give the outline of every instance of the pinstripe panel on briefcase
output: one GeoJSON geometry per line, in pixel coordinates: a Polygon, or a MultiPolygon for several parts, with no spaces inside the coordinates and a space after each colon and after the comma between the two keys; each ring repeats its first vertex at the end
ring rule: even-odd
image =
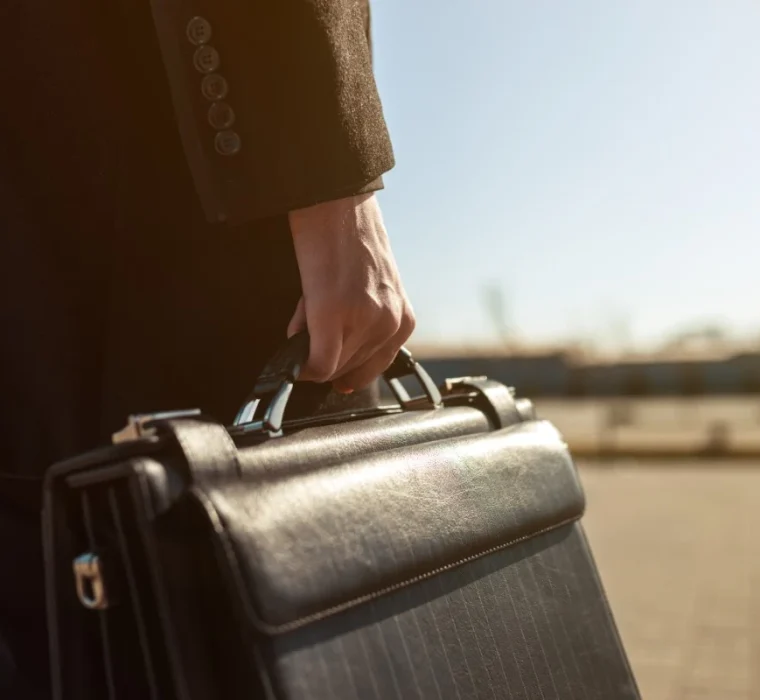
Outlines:
{"type": "Polygon", "coordinates": [[[639,698],[590,557],[581,527],[577,523],[532,539],[511,549],[497,552],[318,624],[307,631],[274,639],[269,650],[273,660],[273,682],[283,697],[377,700],[424,698],[456,699],[509,698],[524,700],[618,700],[639,698]]]}

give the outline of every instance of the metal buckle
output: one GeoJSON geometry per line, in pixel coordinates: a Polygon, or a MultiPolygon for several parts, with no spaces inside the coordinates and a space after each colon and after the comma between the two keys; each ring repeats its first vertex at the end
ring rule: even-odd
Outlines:
{"type": "Polygon", "coordinates": [[[405,348],[401,348],[393,364],[383,373],[386,380],[397,401],[404,409],[409,410],[417,408],[429,408],[438,409],[443,407],[443,402],[440,390],[427,372],[419,363],[415,361],[411,353],[405,348]],[[423,390],[425,396],[412,399],[401,382],[401,377],[414,376],[423,390]]]}
{"type": "Polygon", "coordinates": [[[249,400],[239,411],[233,423],[233,427],[244,432],[255,432],[264,431],[272,437],[277,437],[281,435],[284,416],[288,401],[295,384],[291,381],[284,381],[273,394],[249,400]],[[271,398],[261,420],[254,420],[258,409],[262,401],[267,398],[271,398]]]}
{"type": "Polygon", "coordinates": [[[102,561],[98,555],[89,552],[76,558],[73,563],[77,595],[82,605],[86,608],[94,610],[103,610],[110,607],[110,602],[107,594],[102,561]]]}
{"type": "MultiPolygon", "coordinates": [[[[494,406],[489,395],[489,390],[481,384],[495,384],[490,382],[486,376],[467,376],[444,380],[444,390],[447,396],[465,394],[473,392],[483,398],[487,406],[494,406]]],[[[517,398],[514,387],[505,387],[511,396],[516,413],[520,421],[533,421],[538,419],[533,402],[526,398],[517,398]]],[[[501,419],[498,408],[491,414],[497,426],[501,424],[501,419]]]]}
{"type": "Polygon", "coordinates": [[[515,401],[516,408],[523,421],[536,421],[538,418],[535,406],[531,400],[526,398],[517,398],[515,401]]]}
{"type": "Polygon", "coordinates": [[[151,424],[159,421],[195,417],[201,414],[200,408],[184,410],[154,413],[150,414],[137,414],[129,416],[127,424],[125,427],[112,435],[112,444],[118,444],[153,436],[156,434],[156,430],[151,424]]]}
{"type": "Polygon", "coordinates": [[[468,384],[474,381],[485,381],[489,377],[482,375],[477,376],[466,376],[446,379],[444,383],[444,389],[447,394],[455,393],[459,389],[467,389],[468,384]]]}

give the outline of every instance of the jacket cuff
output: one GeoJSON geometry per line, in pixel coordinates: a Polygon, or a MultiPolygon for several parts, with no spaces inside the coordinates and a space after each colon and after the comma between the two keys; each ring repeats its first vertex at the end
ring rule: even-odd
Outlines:
{"type": "Polygon", "coordinates": [[[370,193],[384,189],[383,177],[379,177],[366,184],[359,184],[350,186],[343,190],[336,190],[329,194],[320,195],[310,199],[305,199],[301,202],[297,202],[287,210],[292,211],[305,208],[327,202],[370,193]]]}

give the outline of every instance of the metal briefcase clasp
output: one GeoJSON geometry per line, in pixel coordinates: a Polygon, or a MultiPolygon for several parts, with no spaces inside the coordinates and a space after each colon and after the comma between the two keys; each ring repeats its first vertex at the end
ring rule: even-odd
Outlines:
{"type": "Polygon", "coordinates": [[[77,557],[73,563],[77,596],[84,607],[94,610],[103,610],[109,608],[111,603],[107,593],[103,562],[97,554],[89,552],[77,557]]]}
{"type": "Polygon", "coordinates": [[[156,413],[132,415],[128,417],[127,425],[119,431],[112,435],[112,440],[113,444],[118,444],[152,436],[156,434],[153,424],[159,421],[174,420],[184,418],[190,418],[202,415],[200,409],[188,409],[190,410],[169,411],[156,413]]]}

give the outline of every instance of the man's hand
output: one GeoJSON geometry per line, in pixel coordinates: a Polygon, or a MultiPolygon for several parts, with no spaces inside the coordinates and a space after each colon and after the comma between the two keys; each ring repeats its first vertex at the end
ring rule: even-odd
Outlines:
{"type": "Polygon", "coordinates": [[[288,328],[288,337],[307,327],[311,340],[309,360],[301,376],[305,380],[320,382],[332,381],[335,390],[346,393],[366,387],[389,366],[414,329],[415,321],[412,309],[404,291],[376,198],[372,193],[325,203],[290,212],[289,219],[302,283],[303,295],[288,328]]]}

